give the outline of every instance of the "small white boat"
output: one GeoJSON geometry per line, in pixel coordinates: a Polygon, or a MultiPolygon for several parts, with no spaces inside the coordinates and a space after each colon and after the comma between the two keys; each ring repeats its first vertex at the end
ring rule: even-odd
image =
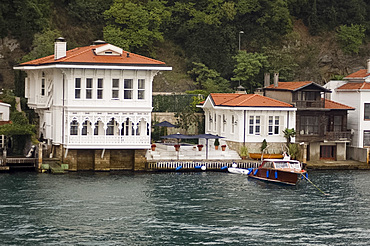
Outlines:
{"type": "Polygon", "coordinates": [[[234,167],[230,167],[229,169],[228,167],[228,172],[235,174],[243,174],[247,175],[251,173],[252,169],[246,169],[234,167]]]}

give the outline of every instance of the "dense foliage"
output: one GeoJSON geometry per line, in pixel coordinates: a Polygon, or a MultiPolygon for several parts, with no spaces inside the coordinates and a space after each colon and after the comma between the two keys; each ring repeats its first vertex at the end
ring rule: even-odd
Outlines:
{"type": "Polygon", "coordinates": [[[314,48],[308,47],[304,52],[305,59],[301,58],[294,48],[297,40],[293,31],[293,23],[299,19],[307,26],[311,34],[318,35],[324,32],[336,32],[336,39],[345,54],[357,54],[362,44],[370,33],[370,3],[363,0],[196,0],[179,0],[173,1],[153,0],[4,0],[0,4],[0,37],[12,36],[20,41],[23,50],[28,53],[23,60],[29,60],[52,53],[52,40],[58,36],[64,36],[69,42],[69,47],[86,45],[97,39],[102,39],[130,51],[156,58],[156,48],[163,42],[171,42],[181,47],[186,57],[188,75],[194,80],[194,87],[208,92],[226,92],[234,89],[240,83],[250,91],[262,85],[264,72],[279,72],[281,80],[295,79],[295,72],[298,62],[302,66],[310,66],[310,57],[316,55],[314,48]]]}

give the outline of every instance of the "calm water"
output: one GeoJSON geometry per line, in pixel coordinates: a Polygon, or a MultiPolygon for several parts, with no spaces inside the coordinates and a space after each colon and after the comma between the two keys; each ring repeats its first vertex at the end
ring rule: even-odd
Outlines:
{"type": "Polygon", "coordinates": [[[370,245],[370,171],[309,171],[310,179],[330,196],[324,196],[308,182],[303,182],[297,187],[286,187],[254,180],[248,180],[245,176],[214,172],[194,173],[75,173],[60,175],[26,173],[0,174],[0,245],[7,245],[370,245]]]}

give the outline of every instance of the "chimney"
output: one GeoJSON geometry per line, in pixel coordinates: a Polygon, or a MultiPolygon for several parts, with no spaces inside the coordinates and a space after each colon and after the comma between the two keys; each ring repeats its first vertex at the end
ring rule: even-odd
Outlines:
{"type": "Polygon", "coordinates": [[[54,53],[54,59],[57,60],[66,56],[66,43],[64,38],[63,37],[59,37],[59,38],[55,40],[54,53]]]}
{"type": "Polygon", "coordinates": [[[274,87],[278,87],[279,75],[279,73],[274,73],[274,87]]]}
{"type": "Polygon", "coordinates": [[[234,93],[239,94],[246,94],[246,90],[243,86],[239,85],[237,88],[236,92],[234,93]]]}
{"type": "Polygon", "coordinates": [[[367,62],[367,73],[370,73],[370,59],[368,59],[367,62]]]}
{"type": "Polygon", "coordinates": [[[265,73],[264,76],[264,87],[268,87],[270,84],[270,73],[265,73]]]}

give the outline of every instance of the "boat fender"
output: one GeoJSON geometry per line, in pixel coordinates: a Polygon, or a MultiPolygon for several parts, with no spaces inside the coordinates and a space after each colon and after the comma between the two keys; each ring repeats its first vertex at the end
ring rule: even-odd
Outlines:
{"type": "Polygon", "coordinates": [[[224,170],[228,168],[227,166],[223,166],[222,168],[221,166],[221,170],[224,170]]]}
{"type": "Polygon", "coordinates": [[[266,173],[266,177],[269,178],[269,170],[267,170],[266,173]]]}
{"type": "Polygon", "coordinates": [[[198,165],[194,167],[197,169],[199,169],[203,166],[198,165]]]}
{"type": "Polygon", "coordinates": [[[275,179],[279,178],[278,177],[278,174],[276,170],[275,172],[275,179]]]}
{"type": "Polygon", "coordinates": [[[253,168],[249,168],[247,169],[248,171],[247,175],[248,173],[248,176],[251,172],[252,174],[253,168]]]}
{"type": "Polygon", "coordinates": [[[177,171],[181,169],[183,167],[181,165],[177,167],[176,170],[177,171]]]}
{"type": "Polygon", "coordinates": [[[232,167],[237,168],[239,166],[234,162],[233,161],[232,167]]]}
{"type": "Polygon", "coordinates": [[[202,166],[201,169],[201,170],[205,171],[206,170],[206,166],[202,166]]]}
{"type": "Polygon", "coordinates": [[[305,176],[308,180],[308,173],[306,171],[305,176]]]}
{"type": "Polygon", "coordinates": [[[257,175],[258,169],[256,169],[253,174],[255,177],[256,173],[257,175]]]}

